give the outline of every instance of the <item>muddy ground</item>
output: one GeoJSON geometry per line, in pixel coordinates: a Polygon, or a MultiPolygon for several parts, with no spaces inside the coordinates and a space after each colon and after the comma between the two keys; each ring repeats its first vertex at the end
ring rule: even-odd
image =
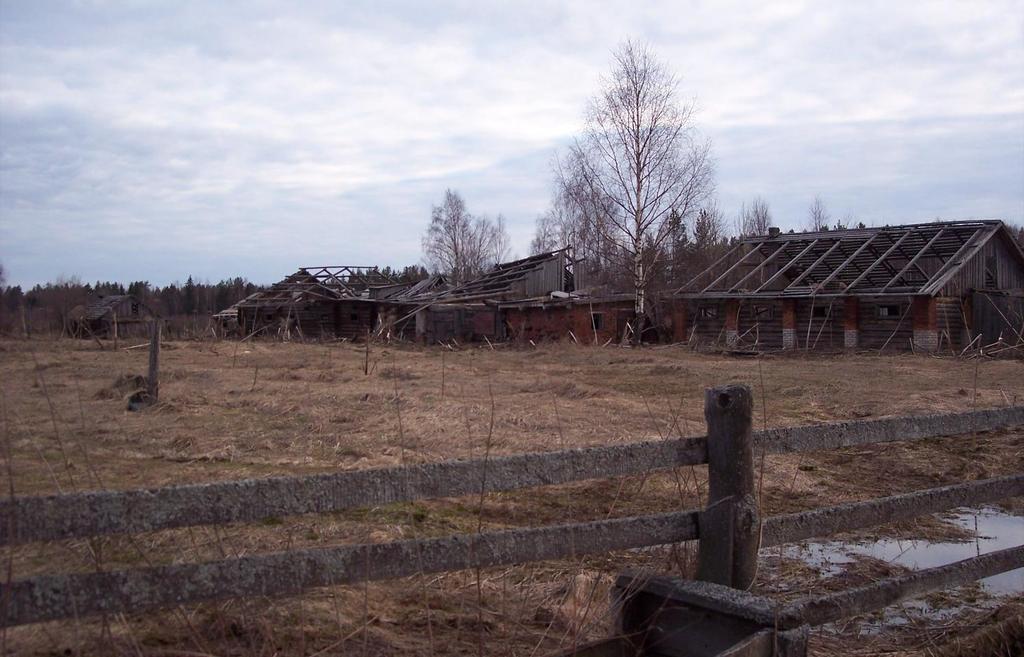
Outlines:
{"type": "MultiPolygon", "coordinates": [[[[0,362],[5,462],[2,485],[20,494],[134,487],[349,469],[702,434],[704,387],[730,382],[749,382],[756,394],[755,427],[791,426],[832,420],[965,410],[1024,403],[1024,362],[1008,360],[962,360],[905,354],[805,355],[746,357],[695,353],[680,347],[632,349],[550,345],[523,350],[504,346],[454,350],[390,345],[317,344],[174,342],[164,344],[160,404],[142,412],[127,412],[126,399],[146,367],[146,350],[70,341],[1,341],[0,362]]],[[[606,592],[612,577],[624,567],[690,574],[695,546],[686,545],[516,567],[318,590],[296,598],[235,600],[168,611],[16,628],[3,637],[10,654],[242,655],[485,654],[544,655],[610,631],[606,592]]],[[[484,499],[443,500],[278,520],[250,526],[167,531],[143,535],[20,547],[10,554],[14,579],[44,572],[107,569],[289,549],[585,520],[698,507],[704,491],[704,467],[647,476],[489,495],[484,499]]],[[[808,454],[767,457],[763,471],[763,507],[768,515],[1024,471],[1024,431],[1008,432],[808,454]]],[[[1019,629],[1021,608],[974,585],[928,598],[947,613],[918,616],[875,632],[881,614],[814,631],[814,654],[961,654],[1019,629]]],[[[755,589],[785,598],[862,583],[902,570],[894,564],[861,558],[828,578],[777,551],[765,551],[755,589]]],[[[970,534],[936,518],[858,533],[851,540],[874,538],[970,540],[970,534]]],[[[1003,511],[1024,515],[1024,500],[1002,504],[1003,511]]]]}

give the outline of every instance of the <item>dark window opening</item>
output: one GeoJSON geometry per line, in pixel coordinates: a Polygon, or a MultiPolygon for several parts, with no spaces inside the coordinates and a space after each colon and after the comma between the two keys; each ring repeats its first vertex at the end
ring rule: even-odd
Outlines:
{"type": "Polygon", "coordinates": [[[591,313],[592,325],[592,329],[596,331],[601,331],[604,327],[604,313],[591,313]]]}
{"type": "Polygon", "coordinates": [[[718,308],[715,306],[701,306],[698,310],[698,317],[702,319],[716,319],[718,316],[718,308]]]}
{"type": "Polygon", "coordinates": [[[132,303],[131,306],[131,314],[137,316],[139,313],[139,304],[137,303],[132,303]]]}
{"type": "Polygon", "coordinates": [[[829,313],[829,307],[825,306],[814,306],[812,309],[812,317],[816,319],[823,319],[828,317],[829,313]]]}
{"type": "Polygon", "coordinates": [[[359,319],[358,313],[350,313],[350,320],[353,321],[358,321],[359,319]]]}
{"type": "Polygon", "coordinates": [[[898,318],[902,315],[899,305],[891,304],[893,305],[881,305],[877,306],[877,316],[880,318],[898,318]]]}
{"type": "Polygon", "coordinates": [[[754,305],[753,310],[754,318],[758,320],[770,320],[773,316],[773,306],[769,305],[754,305]]]}

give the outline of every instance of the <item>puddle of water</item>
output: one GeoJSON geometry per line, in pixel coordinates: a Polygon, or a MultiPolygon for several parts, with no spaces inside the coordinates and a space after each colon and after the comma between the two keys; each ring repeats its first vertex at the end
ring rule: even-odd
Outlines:
{"type": "MultiPolygon", "coordinates": [[[[810,542],[788,547],[783,552],[785,557],[801,560],[828,577],[844,572],[844,565],[852,563],[859,556],[870,557],[916,570],[940,566],[990,552],[1024,544],[1024,517],[1009,515],[997,509],[987,507],[976,510],[959,510],[943,519],[976,534],[976,538],[958,542],[937,542],[922,540],[912,541],[889,539],[865,542],[844,542],[838,541],[810,542]]],[[[1018,595],[1024,593],[1024,568],[980,580],[982,590],[994,596],[1018,595]]]]}
{"type": "MultiPolygon", "coordinates": [[[[975,534],[976,538],[955,542],[918,540],[912,541],[889,539],[860,542],[827,541],[806,543],[789,546],[782,551],[785,557],[803,561],[826,577],[840,574],[859,557],[870,557],[916,570],[940,566],[997,550],[1024,544],[1024,517],[1010,515],[991,507],[960,510],[942,517],[947,521],[975,534]]],[[[875,635],[892,627],[918,623],[923,619],[933,622],[942,622],[955,617],[967,609],[982,609],[997,607],[999,598],[1024,594],[1024,568],[979,580],[983,598],[934,607],[923,598],[912,599],[880,611],[879,617],[859,622],[855,633],[862,636],[875,635]]],[[[828,624],[822,630],[835,633],[843,631],[835,624],[828,624]]]]}

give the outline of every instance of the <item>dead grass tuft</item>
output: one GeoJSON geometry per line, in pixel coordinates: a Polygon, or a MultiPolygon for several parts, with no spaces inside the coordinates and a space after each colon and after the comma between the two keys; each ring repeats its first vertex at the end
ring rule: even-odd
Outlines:
{"type": "Polygon", "coordinates": [[[928,651],[929,657],[976,657],[1024,655],[1024,606],[1016,604],[1001,608],[991,615],[992,622],[965,636],[953,636],[944,645],[933,651],[928,651]]]}
{"type": "Polygon", "coordinates": [[[99,390],[95,393],[94,398],[100,400],[106,400],[123,399],[131,394],[145,389],[147,385],[147,377],[136,374],[122,374],[116,378],[112,384],[99,390]]]}

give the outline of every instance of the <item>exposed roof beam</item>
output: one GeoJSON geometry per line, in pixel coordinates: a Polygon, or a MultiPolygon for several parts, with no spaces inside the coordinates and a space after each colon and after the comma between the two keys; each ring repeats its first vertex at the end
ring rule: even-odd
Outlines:
{"type": "Polygon", "coordinates": [[[987,232],[986,237],[990,238],[995,231],[986,231],[982,228],[975,231],[957,251],[929,280],[919,291],[923,294],[933,294],[943,286],[959,269],[958,265],[973,255],[970,251],[976,251],[988,241],[979,237],[987,232]]]}
{"type": "Polygon", "coordinates": [[[847,291],[851,290],[872,271],[884,262],[886,258],[901,245],[911,233],[908,231],[902,234],[878,259],[856,278],[853,282],[846,286],[847,291]]]}
{"type": "Polygon", "coordinates": [[[818,284],[816,289],[820,290],[825,288],[829,282],[833,280],[865,250],[877,238],[880,233],[876,233],[872,235],[862,244],[838,267],[828,276],[822,282],[818,284]]]}
{"type": "MultiPolygon", "coordinates": [[[[925,253],[944,233],[944,229],[940,229],[908,262],[886,285],[882,287],[882,292],[890,287],[913,267],[917,266],[917,262],[925,253]]],[[[919,267],[916,268],[924,274],[919,267]]],[[[927,273],[925,275],[927,280],[927,273]]]]}
{"type": "MultiPolygon", "coordinates": [[[[898,250],[899,255],[908,260],[908,261],[912,259],[911,255],[901,247],[898,250]]],[[[920,267],[920,265],[916,263],[912,266],[926,279],[930,276],[920,267]]]]}
{"type": "Polygon", "coordinates": [[[788,288],[796,286],[806,278],[812,271],[829,257],[842,243],[842,239],[840,238],[828,249],[811,265],[795,279],[786,286],[788,288]]]}
{"type": "Polygon", "coordinates": [[[701,291],[701,293],[706,293],[717,284],[726,278],[729,274],[743,263],[752,255],[760,251],[760,248],[763,242],[758,242],[754,247],[716,279],[701,291]]]}
{"type": "MultiPolygon", "coordinates": [[[[815,246],[816,246],[821,239],[814,239],[808,246],[803,249],[794,257],[759,287],[754,292],[759,292],[766,287],[771,284],[780,277],[801,258],[815,246]]],[[[830,253],[832,249],[829,249],[826,253],[830,253]]]]}
{"type": "Polygon", "coordinates": [[[785,244],[779,244],[777,249],[774,251],[757,265],[754,269],[749,272],[730,288],[729,291],[735,290],[745,282],[759,272],[785,250],[785,244]]]}
{"type": "Polygon", "coordinates": [[[689,287],[705,275],[710,273],[713,269],[726,260],[745,244],[741,242],[728,250],[725,254],[686,283],[678,288],[675,293],[679,293],[689,287]]]}
{"type": "MultiPolygon", "coordinates": [[[[885,268],[886,272],[891,276],[895,274],[897,270],[878,251],[872,246],[869,250],[876,259],[876,262],[885,268]]],[[[896,244],[896,251],[903,251],[899,247],[899,243],[903,241],[903,238],[909,237],[910,233],[908,232],[901,235],[896,244]]],[[[893,254],[891,249],[885,252],[885,256],[893,254]]],[[[887,233],[886,237],[895,237],[892,235],[887,233]]]]}

